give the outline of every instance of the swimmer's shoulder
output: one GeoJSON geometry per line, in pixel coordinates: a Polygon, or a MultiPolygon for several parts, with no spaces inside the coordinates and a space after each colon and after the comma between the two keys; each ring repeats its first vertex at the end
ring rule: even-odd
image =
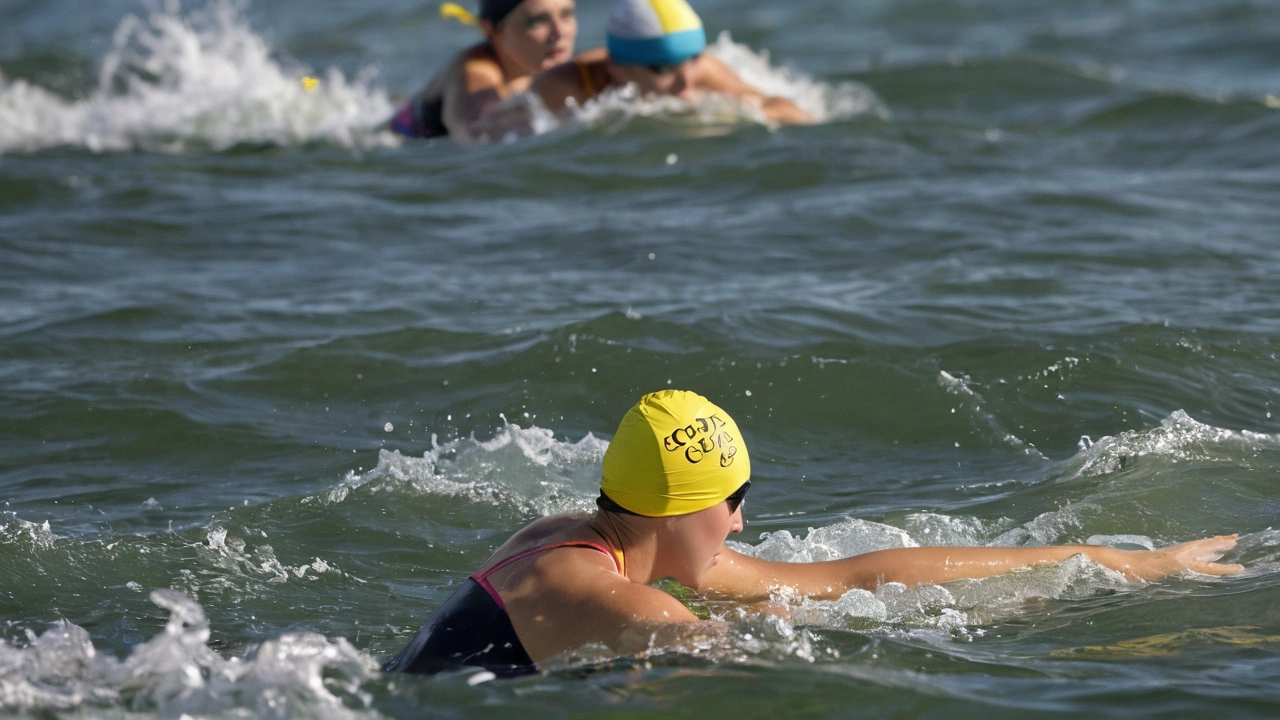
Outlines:
{"type": "Polygon", "coordinates": [[[599,93],[608,79],[605,67],[608,60],[606,54],[593,60],[581,56],[545,71],[535,77],[530,88],[542,101],[548,110],[557,114],[563,111],[569,99],[573,98],[577,103],[582,103],[599,93]]]}
{"type": "Polygon", "coordinates": [[[461,53],[455,61],[455,67],[452,73],[461,90],[471,93],[502,87],[505,83],[503,70],[491,46],[486,43],[480,43],[461,53]]]}
{"type": "Polygon", "coordinates": [[[549,545],[565,539],[574,539],[572,531],[585,523],[589,515],[560,514],[540,518],[518,531],[499,547],[479,570],[485,570],[507,558],[528,550],[549,545]]]}

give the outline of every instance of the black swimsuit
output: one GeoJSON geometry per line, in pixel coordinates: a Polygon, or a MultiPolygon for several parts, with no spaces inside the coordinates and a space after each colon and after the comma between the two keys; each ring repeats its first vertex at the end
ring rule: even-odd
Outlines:
{"type": "Polygon", "coordinates": [[[443,121],[443,95],[428,97],[425,91],[413,98],[400,109],[390,122],[391,130],[408,137],[423,138],[448,137],[449,132],[443,121]]]}
{"type": "Polygon", "coordinates": [[[508,616],[504,602],[488,580],[489,575],[520,559],[562,547],[585,547],[595,549],[613,558],[619,573],[623,572],[620,559],[604,545],[588,541],[573,541],[534,549],[509,557],[483,573],[477,571],[439,608],[396,657],[384,666],[384,671],[431,674],[464,666],[482,667],[500,677],[512,677],[537,672],[537,668],[522,644],[508,616]]]}

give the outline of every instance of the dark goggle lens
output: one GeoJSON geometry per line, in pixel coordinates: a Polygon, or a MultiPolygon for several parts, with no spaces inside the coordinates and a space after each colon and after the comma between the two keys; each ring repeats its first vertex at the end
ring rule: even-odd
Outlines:
{"type": "Polygon", "coordinates": [[[750,481],[746,481],[738,490],[726,498],[731,514],[737,511],[744,500],[751,485],[750,481]]]}
{"type": "Polygon", "coordinates": [[[677,72],[685,63],[700,58],[700,53],[687,60],[678,63],[647,65],[645,66],[648,70],[656,75],[663,76],[677,72]]]}

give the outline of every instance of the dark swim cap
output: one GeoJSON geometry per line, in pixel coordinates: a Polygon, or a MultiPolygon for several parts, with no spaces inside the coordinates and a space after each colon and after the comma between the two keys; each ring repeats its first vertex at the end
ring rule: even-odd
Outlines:
{"type": "Polygon", "coordinates": [[[481,0],[479,17],[495,25],[499,23],[517,7],[524,0],[481,0]]]}

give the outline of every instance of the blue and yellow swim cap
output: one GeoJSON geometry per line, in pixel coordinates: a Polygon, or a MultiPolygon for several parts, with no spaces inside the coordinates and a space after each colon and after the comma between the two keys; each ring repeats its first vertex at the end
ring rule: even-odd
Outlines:
{"type": "Polygon", "coordinates": [[[723,501],[740,488],[750,477],[750,459],[738,428],[729,415],[698,393],[679,390],[666,390],[646,395],[626,413],[603,458],[602,493],[624,509],[647,517],[666,517],[691,513],[711,507],[723,501]]]}
{"type": "Polygon", "coordinates": [[[700,18],[685,0],[615,0],[607,25],[607,48],[612,59],[619,64],[640,65],[677,65],[699,54],[706,48],[706,35],[700,18]]]}

